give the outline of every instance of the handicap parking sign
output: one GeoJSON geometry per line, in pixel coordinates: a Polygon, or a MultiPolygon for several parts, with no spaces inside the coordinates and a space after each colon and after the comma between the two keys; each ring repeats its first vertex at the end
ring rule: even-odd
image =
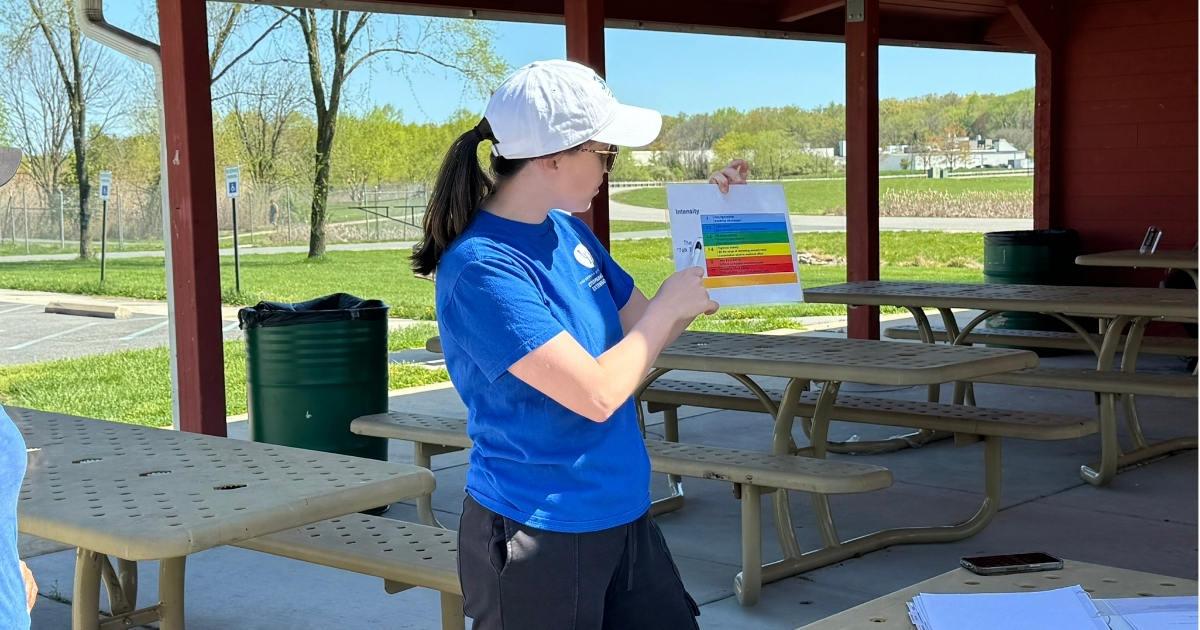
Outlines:
{"type": "Polygon", "coordinates": [[[225,168],[226,190],[226,196],[231,199],[238,198],[240,193],[240,168],[237,166],[231,166],[225,168]]]}
{"type": "Polygon", "coordinates": [[[110,198],[111,182],[111,171],[101,171],[99,174],[99,200],[106,201],[110,198]]]}

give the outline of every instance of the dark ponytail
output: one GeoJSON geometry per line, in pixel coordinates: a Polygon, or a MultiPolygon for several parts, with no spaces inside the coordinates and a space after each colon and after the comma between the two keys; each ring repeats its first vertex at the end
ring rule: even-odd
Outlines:
{"type": "Polygon", "coordinates": [[[496,189],[498,185],[519,171],[529,159],[507,159],[493,155],[491,159],[491,175],[482,169],[478,157],[478,146],[483,140],[496,141],[487,120],[483,118],[477,126],[457,138],[451,146],[440,168],[433,187],[423,222],[424,232],[412,256],[412,268],[417,274],[428,275],[434,272],[442,255],[459,235],[465,231],[478,211],[480,203],[496,189]]]}

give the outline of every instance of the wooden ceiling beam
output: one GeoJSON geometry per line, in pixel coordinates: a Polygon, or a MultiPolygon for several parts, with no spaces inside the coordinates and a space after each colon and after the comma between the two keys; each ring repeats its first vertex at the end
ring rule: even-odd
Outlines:
{"type": "Polygon", "coordinates": [[[780,10],[778,22],[794,22],[800,20],[844,6],[846,0],[786,0],[780,10]]]}
{"type": "Polygon", "coordinates": [[[1028,37],[1037,52],[1049,52],[1055,48],[1058,37],[1058,22],[1050,5],[1040,0],[1006,0],[1010,13],[1028,37]]]}
{"type": "MultiPolygon", "coordinates": [[[[781,4],[733,4],[720,0],[605,0],[606,27],[614,28],[838,42],[844,41],[845,20],[842,12],[829,10],[792,22],[780,22],[781,4]]],[[[334,8],[444,17],[563,24],[563,0],[421,0],[414,2],[399,0],[237,0],[242,2],[318,8],[334,8]]],[[[986,20],[942,19],[888,12],[886,6],[880,15],[880,42],[885,45],[914,46],[977,50],[1029,52],[1029,44],[1022,39],[1014,45],[1011,40],[988,41],[984,36],[990,26],[986,20]]]]}
{"type": "Polygon", "coordinates": [[[1034,52],[1035,49],[1024,29],[1010,12],[1006,12],[997,16],[988,23],[983,36],[985,41],[1010,50],[1024,52],[1034,52]]]}

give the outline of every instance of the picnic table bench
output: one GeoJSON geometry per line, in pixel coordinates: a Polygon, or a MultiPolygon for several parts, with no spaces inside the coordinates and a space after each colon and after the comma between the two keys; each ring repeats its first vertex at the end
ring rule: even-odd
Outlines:
{"type": "Polygon", "coordinates": [[[1197,280],[1197,271],[1200,266],[1197,250],[1165,250],[1143,253],[1138,250],[1122,250],[1081,255],[1076,258],[1075,263],[1084,266],[1096,266],[1142,268],[1175,269],[1181,270],[1188,274],[1195,284],[1197,280]]]}
{"type": "MultiPolygon", "coordinates": [[[[955,376],[976,376],[1036,366],[1037,356],[1027,351],[943,346],[916,346],[856,340],[803,337],[778,337],[742,334],[686,332],[660,354],[643,390],[672,369],[724,373],[750,383],[748,375],[784,377],[790,380],[778,399],[752,394],[775,421],[770,454],[787,458],[799,453],[820,459],[826,456],[829,424],[842,381],[904,386],[946,381],[955,376]],[[824,383],[805,424],[812,446],[801,452],[792,439],[792,426],[804,403],[802,393],[814,379],[824,383]]],[[[1000,495],[1000,437],[965,433],[978,429],[977,422],[963,419],[961,423],[944,425],[962,430],[962,442],[985,441],[985,500],[974,516],[954,526],[889,529],[845,541],[839,537],[826,494],[819,490],[811,491],[823,548],[801,553],[792,522],[786,486],[742,485],[743,570],[735,579],[735,592],[742,605],[757,603],[762,584],[895,544],[946,542],[969,537],[985,528],[998,510],[1000,495]],[[763,566],[760,547],[748,543],[749,532],[760,530],[760,511],[746,509],[772,488],[776,527],[785,558],[763,566]]],[[[647,442],[654,470],[678,477],[690,475],[690,471],[657,464],[652,440],[647,442]]],[[[1072,417],[1067,432],[1089,432],[1089,422],[1072,417]]],[[[438,352],[441,343],[431,339],[426,348],[438,352]]],[[[879,414],[880,419],[898,411],[894,406],[879,414]]],[[[678,440],[676,432],[665,432],[667,440],[678,440]]],[[[920,416],[929,409],[909,410],[920,416]]],[[[362,431],[357,419],[351,430],[362,431]]],[[[672,497],[676,508],[683,496],[672,497]]],[[[368,434],[387,435],[381,429],[368,434]]],[[[865,401],[860,411],[867,414],[865,401]]],[[[414,438],[423,429],[414,429],[414,438]]]]}
{"type": "MultiPolygon", "coordinates": [[[[1155,375],[1151,380],[1135,372],[1146,324],[1154,320],[1196,323],[1198,295],[1197,290],[1175,289],[899,282],[868,281],[847,283],[806,290],[805,298],[808,302],[905,307],[913,314],[920,340],[930,345],[938,339],[923,309],[930,306],[939,310],[945,327],[944,337],[956,345],[965,344],[981,323],[1001,311],[1035,312],[1053,316],[1068,325],[1097,357],[1096,370],[1084,371],[1041,367],[1018,374],[997,374],[955,378],[954,403],[975,403],[970,383],[987,378],[987,382],[1094,392],[1096,394],[1102,447],[1099,460],[1080,466],[1081,477],[1096,486],[1110,483],[1120,469],[1172,451],[1197,448],[1197,436],[1186,436],[1151,444],[1144,437],[1136,406],[1136,396],[1153,390],[1167,396],[1196,398],[1197,390],[1196,377],[1183,375],[1155,375]],[[1134,448],[1124,452],[1117,437],[1117,399],[1121,400],[1134,448]],[[1107,323],[1099,341],[1068,315],[1098,316],[1107,323]],[[983,312],[960,329],[952,312],[953,308],[977,309],[983,312]],[[1118,370],[1115,355],[1119,349],[1122,354],[1118,370]]],[[[930,387],[930,400],[936,400],[936,391],[930,387]]]]}
{"type": "MultiPolygon", "coordinates": [[[[893,477],[887,469],[867,464],[819,459],[646,439],[645,443],[653,471],[682,477],[705,478],[732,483],[741,502],[743,575],[750,575],[761,566],[761,495],[763,491],[779,488],[822,494],[842,494],[866,492],[889,487],[893,477]]],[[[466,433],[466,420],[398,412],[360,417],[351,423],[353,433],[413,442],[426,456],[470,448],[473,444],[466,433]]],[[[427,498],[422,498],[418,511],[424,524],[438,525],[427,498]]]]}
{"type": "Polygon", "coordinates": [[[232,544],[429,493],[436,486],[432,473],[422,468],[313,451],[9,407],[7,411],[23,435],[29,451],[29,463],[18,501],[18,526],[22,532],[77,547],[71,617],[73,630],[116,630],[159,621],[161,630],[184,630],[184,573],[186,556],[213,547],[232,544]],[[160,560],[158,604],[137,608],[137,561],[160,560]],[[99,600],[101,580],[109,593],[110,615],[101,617],[99,600]],[[115,570],[109,556],[118,559],[115,570]]]}
{"type": "Polygon", "coordinates": [[[396,593],[414,587],[430,588],[440,592],[442,630],[464,630],[465,624],[460,583],[458,575],[456,533],[451,530],[375,516],[357,514],[332,519],[240,542],[237,546],[252,550],[381,578],[388,593],[396,593]]]}
{"type": "MultiPolygon", "coordinates": [[[[1066,332],[1034,330],[977,328],[964,334],[960,344],[996,344],[1096,352],[1103,343],[1103,335],[1091,333],[1085,337],[1075,332],[1066,332]]],[[[1197,341],[1193,339],[1168,337],[1143,337],[1139,349],[1140,353],[1159,355],[1191,357],[1197,355],[1197,341]]],[[[899,325],[889,327],[883,331],[883,336],[891,339],[906,340],[922,340],[923,331],[916,325],[899,325]]],[[[944,326],[930,326],[929,330],[936,341],[950,343],[956,340],[944,326]]],[[[1127,344],[1127,335],[1118,339],[1121,346],[1127,344]]]]}

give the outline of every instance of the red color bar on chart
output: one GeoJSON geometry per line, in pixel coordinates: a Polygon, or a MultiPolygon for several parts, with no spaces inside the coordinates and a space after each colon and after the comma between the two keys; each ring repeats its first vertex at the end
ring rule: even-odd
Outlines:
{"type": "Polygon", "coordinates": [[[794,267],[790,256],[766,256],[762,257],[745,257],[717,259],[712,259],[705,261],[709,277],[738,275],[782,273],[794,272],[794,267]]]}

